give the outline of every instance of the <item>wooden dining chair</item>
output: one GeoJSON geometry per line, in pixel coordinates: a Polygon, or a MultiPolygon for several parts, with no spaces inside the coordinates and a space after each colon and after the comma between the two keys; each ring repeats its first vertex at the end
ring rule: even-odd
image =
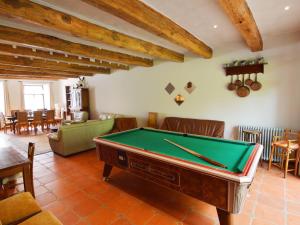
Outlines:
{"type": "Polygon", "coordinates": [[[48,130],[50,126],[51,125],[55,126],[56,125],[55,114],[55,110],[47,110],[46,113],[45,126],[46,124],[46,126],[48,130]]]}
{"type": "Polygon", "coordinates": [[[22,128],[26,128],[28,133],[29,131],[29,125],[28,116],[27,112],[17,112],[17,117],[16,128],[18,133],[20,134],[22,128]]]}
{"type": "Polygon", "coordinates": [[[0,116],[1,126],[1,130],[3,127],[4,133],[7,133],[7,131],[9,128],[11,132],[13,129],[13,123],[11,121],[7,121],[3,113],[1,111],[0,116]]]}
{"type": "Polygon", "coordinates": [[[38,126],[41,126],[42,131],[44,130],[44,126],[43,115],[42,111],[34,111],[33,114],[33,119],[30,123],[30,126],[33,127],[35,133],[37,133],[37,130],[38,126]]]}
{"type": "Polygon", "coordinates": [[[296,175],[298,171],[299,161],[299,156],[300,130],[299,132],[295,132],[290,129],[285,129],[284,134],[283,136],[275,136],[273,137],[271,153],[269,159],[269,165],[268,169],[270,170],[272,166],[273,165],[278,167],[283,170],[284,170],[284,178],[286,178],[287,174],[287,172],[292,171],[294,171],[295,176],[296,175]],[[294,167],[295,168],[290,169],[289,166],[290,161],[291,161],[295,162],[294,167]],[[274,157],[279,157],[279,162],[273,162],[274,157]]]}
{"type": "MultiPolygon", "coordinates": [[[[20,183],[17,182],[19,178],[22,178],[23,176],[22,172],[20,172],[12,176],[6,177],[0,177],[0,186],[2,186],[4,192],[3,196],[8,197],[13,194],[15,193],[16,189],[17,186],[23,184],[24,181],[20,183]]],[[[28,147],[28,152],[27,154],[30,161],[30,171],[32,179],[31,181],[32,183],[32,187],[34,187],[33,180],[33,168],[35,149],[35,144],[31,142],[29,142],[28,147]]]]}
{"type": "Polygon", "coordinates": [[[17,113],[21,110],[11,110],[11,116],[15,116],[16,118],[17,114],[17,113]]]}
{"type": "MultiPolygon", "coordinates": [[[[261,142],[262,132],[257,130],[244,130],[242,131],[243,137],[243,141],[256,143],[261,144],[261,142]]],[[[262,160],[263,155],[263,153],[260,158],[260,165],[263,166],[263,158],[262,160]]]]}

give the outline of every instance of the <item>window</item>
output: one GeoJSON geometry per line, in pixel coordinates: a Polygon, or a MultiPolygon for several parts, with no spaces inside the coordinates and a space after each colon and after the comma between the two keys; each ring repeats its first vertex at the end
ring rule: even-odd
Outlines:
{"type": "Polygon", "coordinates": [[[24,84],[24,102],[25,108],[26,110],[30,110],[45,109],[45,108],[50,109],[50,95],[49,84],[24,84]]]}
{"type": "Polygon", "coordinates": [[[3,81],[0,81],[0,112],[5,113],[5,105],[4,100],[5,102],[4,97],[4,88],[3,81]]]}

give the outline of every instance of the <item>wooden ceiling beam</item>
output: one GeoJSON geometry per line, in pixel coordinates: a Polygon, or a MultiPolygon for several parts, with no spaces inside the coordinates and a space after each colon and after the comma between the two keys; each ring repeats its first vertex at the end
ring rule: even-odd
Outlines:
{"type": "Polygon", "coordinates": [[[73,72],[89,73],[110,74],[110,69],[100,68],[96,68],[64,63],[59,63],[50,61],[46,61],[41,59],[34,59],[32,60],[28,58],[20,57],[16,58],[13,56],[1,55],[0,53],[0,64],[9,65],[16,65],[20,66],[38,68],[42,68],[49,69],[66,71],[73,72]]]}
{"type": "Polygon", "coordinates": [[[8,65],[0,64],[0,69],[2,69],[12,71],[22,71],[26,72],[43,73],[57,73],[66,75],[70,75],[87,76],[93,76],[93,73],[89,73],[75,72],[71,72],[59,70],[55,70],[42,68],[38,68],[28,67],[16,65],[8,65]]]}
{"type": "Polygon", "coordinates": [[[85,2],[107,12],[124,20],[132,24],[148,31],[165,39],[181,46],[191,51],[196,54],[201,56],[205,58],[212,58],[212,49],[203,42],[194,36],[186,30],[171,20],[167,17],[151,8],[141,1],[137,0],[82,0],[85,2]]]}
{"type": "Polygon", "coordinates": [[[263,50],[263,42],[258,28],[254,18],[251,11],[248,6],[247,2],[244,0],[219,0],[219,3],[232,22],[236,27],[245,41],[246,43],[253,52],[259,51],[263,50]]]}
{"type": "Polygon", "coordinates": [[[56,77],[49,77],[33,76],[27,76],[11,75],[1,75],[0,73],[0,79],[8,80],[9,79],[27,80],[56,80],[63,79],[67,79],[69,78],[58,77],[60,78],[56,77]]]}
{"type": "Polygon", "coordinates": [[[10,70],[0,69],[0,74],[9,75],[16,75],[33,76],[47,76],[62,77],[75,78],[79,77],[79,75],[75,75],[69,74],[70,75],[64,74],[54,73],[38,72],[21,71],[16,71],[10,70]]]}
{"type": "Polygon", "coordinates": [[[57,76],[53,76],[37,75],[18,75],[8,74],[0,73],[0,77],[3,76],[9,77],[9,76],[21,78],[33,78],[31,79],[36,78],[51,79],[63,79],[76,78],[78,77],[71,77],[57,76]]]}
{"type": "Polygon", "coordinates": [[[89,22],[76,17],[53,9],[30,1],[31,0],[7,0],[5,1],[0,1],[0,14],[4,16],[22,21],[40,25],[49,29],[68,33],[75,37],[78,37],[87,40],[99,43],[103,43],[122,48],[139,52],[163,59],[179,62],[183,62],[185,57],[181,54],[171,50],[155,44],[112,30],[106,28],[89,22]]]}
{"type": "Polygon", "coordinates": [[[107,60],[125,64],[133,65],[142,66],[148,67],[153,66],[153,61],[149,59],[139,57],[117,52],[107,50],[87,45],[80,44],[68,41],[54,37],[49,35],[41,34],[23,30],[0,25],[0,39],[3,40],[16,43],[20,45],[50,49],[67,53],[93,58],[100,60],[107,60]]]}
{"type": "Polygon", "coordinates": [[[33,52],[33,49],[19,46],[14,47],[10,45],[0,43],[0,52],[3,54],[17,56],[29,57],[33,57],[41,59],[52,60],[69,63],[76,64],[88,65],[93,66],[105,67],[109,68],[125,70],[129,70],[129,67],[126,65],[111,63],[104,61],[101,62],[98,60],[94,62],[92,60],[91,62],[89,58],[83,58],[79,59],[79,57],[72,55],[65,55],[61,53],[45,51],[36,49],[33,52]]]}

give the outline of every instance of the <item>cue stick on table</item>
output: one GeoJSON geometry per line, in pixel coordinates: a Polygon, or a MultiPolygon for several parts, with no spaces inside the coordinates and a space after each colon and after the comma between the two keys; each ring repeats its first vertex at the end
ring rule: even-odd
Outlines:
{"type": "Polygon", "coordinates": [[[199,158],[216,166],[222,167],[223,168],[227,168],[227,166],[204,156],[196,152],[185,147],[178,144],[167,139],[164,139],[164,141],[165,141],[173,145],[174,145],[179,148],[199,158]]]}

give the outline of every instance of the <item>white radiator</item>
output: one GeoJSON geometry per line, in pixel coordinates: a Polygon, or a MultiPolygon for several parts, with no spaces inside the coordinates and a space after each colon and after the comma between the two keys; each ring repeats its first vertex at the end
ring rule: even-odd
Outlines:
{"type": "MultiPolygon", "coordinates": [[[[265,160],[269,160],[269,156],[271,151],[271,145],[273,136],[282,136],[284,131],[284,129],[282,128],[269,128],[253,126],[238,126],[238,138],[239,140],[243,140],[244,139],[243,130],[257,130],[262,132],[261,139],[261,143],[259,143],[263,145],[263,152],[262,159],[265,160]]],[[[277,157],[272,160],[277,161],[278,161],[277,157]]],[[[254,140],[249,140],[252,141],[254,140]]]]}

